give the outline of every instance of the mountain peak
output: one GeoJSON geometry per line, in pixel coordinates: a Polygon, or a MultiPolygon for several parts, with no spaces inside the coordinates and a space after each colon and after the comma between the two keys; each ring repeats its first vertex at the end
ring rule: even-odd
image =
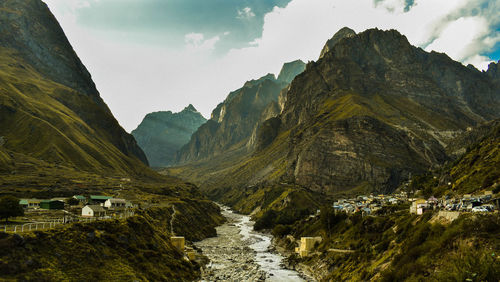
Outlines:
{"type": "Polygon", "coordinates": [[[287,83],[290,83],[298,74],[302,73],[305,69],[306,64],[303,61],[299,60],[294,60],[296,61],[289,62],[284,64],[278,76],[278,80],[283,81],[287,83]]]}
{"type": "Polygon", "coordinates": [[[188,105],[188,106],[183,109],[183,111],[186,111],[197,112],[196,108],[191,104],[188,105]]]}
{"type": "Polygon", "coordinates": [[[345,38],[351,37],[356,35],[355,31],[347,27],[343,27],[343,28],[336,32],[332,38],[327,41],[325,45],[320,54],[320,58],[322,58],[326,53],[332,49],[334,45],[335,45],[341,40],[345,38]]]}
{"type": "Polygon", "coordinates": [[[486,72],[487,75],[494,79],[499,79],[500,81],[500,71],[499,67],[500,63],[500,59],[497,63],[493,62],[492,62],[488,65],[488,69],[486,72]]]}

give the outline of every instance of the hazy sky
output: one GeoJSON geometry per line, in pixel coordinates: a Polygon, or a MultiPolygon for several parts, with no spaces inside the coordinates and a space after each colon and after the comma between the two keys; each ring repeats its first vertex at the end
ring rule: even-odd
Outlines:
{"type": "Polygon", "coordinates": [[[129,132],[136,128],[146,113],[163,110],[180,111],[191,102],[207,119],[218,103],[224,100],[229,92],[242,86],[245,81],[263,76],[268,73],[278,73],[283,63],[299,59],[306,61],[316,60],[325,42],[340,28],[347,26],[359,33],[367,28],[396,29],[406,35],[411,43],[429,51],[433,50],[446,53],[451,57],[466,64],[471,63],[480,69],[486,69],[489,62],[500,60],[500,0],[487,0],[44,0],[58,19],[74,48],[91,73],[101,95],[123,127],[129,132]]]}

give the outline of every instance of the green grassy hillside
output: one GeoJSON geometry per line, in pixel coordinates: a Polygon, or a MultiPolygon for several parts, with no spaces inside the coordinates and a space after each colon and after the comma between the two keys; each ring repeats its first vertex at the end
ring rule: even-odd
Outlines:
{"type": "Polygon", "coordinates": [[[140,171],[143,166],[135,156],[127,156],[108,140],[109,131],[94,129],[81,119],[80,115],[93,115],[104,120],[112,118],[111,114],[104,112],[92,99],[65,86],[49,80],[39,73],[30,65],[23,60],[15,50],[0,47],[0,131],[4,140],[3,147],[11,151],[25,154],[31,157],[53,163],[57,163],[87,171],[113,173],[123,175],[140,171]],[[79,105],[79,112],[70,109],[67,105],[79,105]]]}
{"type": "MultiPolygon", "coordinates": [[[[139,211],[136,215],[124,220],[108,220],[89,223],[76,223],[69,226],[48,231],[39,231],[23,234],[23,236],[0,233],[0,247],[4,250],[0,255],[0,271],[2,279],[50,281],[130,281],[134,280],[145,281],[193,281],[200,276],[200,265],[194,261],[188,261],[170,244],[170,221],[172,209],[168,206],[139,211]]],[[[176,235],[184,235],[188,240],[215,234],[214,226],[221,223],[222,218],[218,215],[218,207],[211,203],[203,203],[190,201],[188,202],[180,201],[175,204],[181,212],[177,214],[174,223],[176,235]],[[198,217],[185,217],[191,212],[198,217]]]]}
{"type": "Polygon", "coordinates": [[[409,215],[407,205],[388,213],[363,217],[359,214],[350,215],[328,212],[326,208],[322,208],[320,216],[315,218],[296,222],[293,226],[276,228],[274,233],[279,236],[279,245],[293,253],[296,243],[289,240],[285,235],[289,234],[298,239],[303,236],[320,236],[324,239],[317,247],[314,254],[309,257],[300,258],[294,253],[289,259],[290,265],[313,272],[316,279],[323,281],[453,281],[496,281],[500,273],[500,243],[496,235],[500,230],[500,219],[498,214],[484,215],[464,214],[451,223],[440,222],[431,211],[423,216],[409,215]],[[291,233],[280,233],[283,229],[291,233]]]}

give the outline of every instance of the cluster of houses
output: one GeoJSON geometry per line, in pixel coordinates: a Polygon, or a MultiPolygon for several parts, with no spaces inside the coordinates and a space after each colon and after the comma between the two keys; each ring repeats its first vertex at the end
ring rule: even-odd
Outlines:
{"type": "Polygon", "coordinates": [[[475,195],[467,194],[462,197],[455,198],[447,196],[440,198],[431,197],[427,199],[413,198],[409,198],[406,192],[403,191],[399,193],[388,195],[380,195],[358,196],[354,198],[344,199],[339,199],[333,203],[333,208],[338,211],[342,211],[348,213],[360,212],[364,215],[369,215],[385,206],[406,203],[411,203],[410,209],[410,213],[422,215],[425,211],[432,210],[440,210],[466,212],[492,212],[499,209],[500,203],[500,198],[494,198],[492,191],[487,191],[480,195],[475,195]]]}
{"type": "Polygon", "coordinates": [[[369,215],[387,205],[393,205],[407,202],[408,198],[407,193],[403,191],[403,192],[397,194],[387,195],[372,195],[366,196],[362,195],[354,198],[344,199],[339,199],[333,203],[333,208],[338,211],[342,211],[347,213],[351,213],[360,212],[364,215],[369,215]]]}
{"type": "Polygon", "coordinates": [[[124,199],[117,198],[113,198],[108,196],[90,196],[91,201],[85,205],[82,209],[81,215],[84,217],[102,217],[106,216],[108,212],[118,213],[129,209],[133,207],[132,203],[124,199]]]}
{"type": "Polygon", "coordinates": [[[487,191],[480,195],[465,194],[461,198],[445,197],[439,198],[431,197],[427,199],[413,199],[410,208],[410,213],[421,215],[426,211],[433,210],[440,210],[464,212],[492,212],[499,209],[500,203],[500,198],[493,198],[493,194],[491,191],[487,191]]]}
{"type": "Polygon", "coordinates": [[[109,212],[114,212],[112,213],[121,212],[134,207],[131,202],[124,199],[114,198],[109,196],[97,195],[91,195],[88,197],[81,195],[75,195],[74,197],[68,198],[61,197],[48,199],[21,199],[19,203],[24,209],[29,209],[62,210],[72,202],[77,204],[72,206],[81,207],[81,216],[86,217],[103,217],[109,212]]]}

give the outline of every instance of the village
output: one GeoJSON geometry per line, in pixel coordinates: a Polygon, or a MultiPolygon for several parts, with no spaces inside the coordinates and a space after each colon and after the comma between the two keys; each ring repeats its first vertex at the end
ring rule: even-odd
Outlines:
{"type": "MultiPolygon", "coordinates": [[[[446,196],[439,198],[432,196],[427,199],[415,197],[409,197],[407,191],[403,191],[398,193],[387,195],[382,194],[378,195],[362,195],[350,198],[337,200],[332,204],[335,211],[350,214],[359,212],[363,216],[376,216],[378,211],[386,207],[397,205],[409,205],[409,213],[417,215],[422,215],[427,212],[438,212],[437,216],[452,221],[458,218],[461,213],[491,213],[498,212],[500,205],[500,197],[493,197],[493,191],[486,191],[481,194],[466,194],[460,197],[452,197],[446,196]]],[[[301,237],[300,240],[288,235],[288,239],[296,244],[295,252],[301,257],[307,257],[314,253],[315,246],[322,241],[322,237],[301,237]]],[[[346,253],[353,252],[352,250],[346,250],[330,249],[330,251],[346,253]]],[[[315,215],[309,216],[312,218],[317,217],[320,213],[319,209],[315,215]]]]}
{"type": "Polygon", "coordinates": [[[498,197],[494,198],[492,191],[486,191],[482,194],[474,195],[466,194],[461,197],[455,197],[445,196],[438,198],[432,196],[426,199],[417,197],[409,197],[407,192],[403,191],[399,193],[387,195],[372,195],[367,196],[361,195],[353,198],[345,199],[339,199],[333,203],[333,208],[338,211],[342,211],[348,213],[360,212],[364,215],[372,215],[384,207],[401,204],[410,204],[409,212],[420,215],[427,211],[438,211],[477,212],[493,212],[499,210],[500,200],[498,197]]]}

